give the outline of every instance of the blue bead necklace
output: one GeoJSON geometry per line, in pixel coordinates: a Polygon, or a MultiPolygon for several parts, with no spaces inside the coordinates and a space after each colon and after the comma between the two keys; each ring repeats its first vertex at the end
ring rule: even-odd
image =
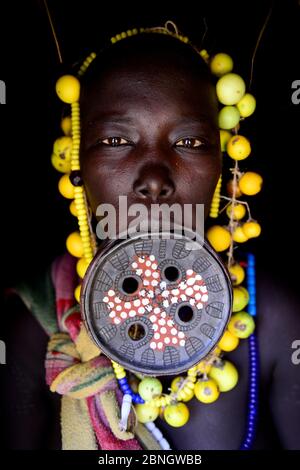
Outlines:
{"type": "MultiPolygon", "coordinates": [[[[249,450],[252,448],[256,433],[258,413],[259,376],[259,363],[258,344],[255,331],[248,339],[249,351],[249,380],[248,403],[247,422],[245,434],[239,450],[249,450]]],[[[255,317],[256,315],[256,287],[255,264],[255,258],[253,254],[247,254],[247,266],[246,270],[247,282],[247,289],[249,293],[250,299],[248,306],[248,313],[255,317]]]]}

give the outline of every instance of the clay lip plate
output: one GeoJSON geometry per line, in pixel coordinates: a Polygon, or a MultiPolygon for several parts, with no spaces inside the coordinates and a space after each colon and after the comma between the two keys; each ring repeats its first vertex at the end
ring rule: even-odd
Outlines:
{"type": "Polygon", "coordinates": [[[112,360],[120,364],[126,369],[148,375],[174,375],[185,371],[197,364],[215,348],[226,328],[231,314],[232,298],[232,288],[229,274],[219,257],[203,239],[197,239],[198,249],[185,249],[191,239],[184,237],[164,239],[162,233],[152,234],[150,239],[148,235],[138,235],[126,240],[115,240],[108,243],[104,249],[98,252],[87,270],[81,290],[81,312],[89,334],[100,349],[112,360]],[[122,290],[122,283],[126,277],[137,279],[139,286],[136,292],[128,294],[122,290]],[[178,281],[170,281],[164,277],[165,269],[171,266],[179,271],[178,281]],[[132,339],[130,334],[133,328],[138,328],[144,333],[140,339],[132,339]],[[148,279],[153,280],[145,287],[146,260],[150,268],[147,272],[148,279]],[[147,306],[141,303],[145,298],[149,299],[147,306]],[[160,296],[166,289],[169,294],[164,297],[160,296]],[[154,287],[150,284],[155,280],[159,281],[154,287]],[[181,315],[189,312],[188,319],[181,315]],[[154,298],[149,297],[151,291],[154,292],[154,298]],[[201,294],[197,294],[196,287],[201,294]]]}

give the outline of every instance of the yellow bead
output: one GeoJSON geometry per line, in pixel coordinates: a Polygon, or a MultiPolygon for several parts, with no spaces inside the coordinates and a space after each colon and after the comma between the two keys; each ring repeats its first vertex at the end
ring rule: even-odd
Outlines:
{"type": "Polygon", "coordinates": [[[87,236],[89,235],[89,229],[87,224],[81,224],[81,233],[82,239],[87,236]]]}
{"type": "Polygon", "coordinates": [[[144,404],[137,404],[135,407],[137,418],[139,422],[144,423],[151,422],[156,420],[159,414],[159,408],[156,406],[151,406],[150,404],[146,403],[144,404]]]}
{"type": "Polygon", "coordinates": [[[194,383],[191,385],[193,385],[193,389],[187,386],[184,388],[185,396],[183,400],[181,401],[187,402],[191,400],[194,396],[194,383]]]}
{"type": "Polygon", "coordinates": [[[66,75],[59,78],[56,84],[56,92],[58,96],[64,103],[71,104],[76,102],[79,100],[80,92],[80,84],[79,80],[75,77],[71,75],[66,75]]]}
{"type": "Polygon", "coordinates": [[[61,128],[65,135],[67,136],[71,136],[72,128],[72,121],[70,116],[67,116],[63,118],[61,122],[61,128]]]}
{"type": "Polygon", "coordinates": [[[232,282],[234,286],[236,286],[242,283],[245,277],[245,271],[243,267],[240,264],[236,263],[229,267],[229,270],[231,277],[232,282]]]}
{"type": "Polygon", "coordinates": [[[205,379],[197,382],[195,386],[195,395],[198,400],[203,403],[207,404],[212,403],[217,400],[220,394],[217,384],[213,379],[205,379]]]}
{"type": "Polygon", "coordinates": [[[236,313],[232,316],[228,325],[228,329],[231,333],[233,335],[237,337],[238,338],[244,339],[249,337],[253,332],[255,328],[255,324],[252,316],[246,312],[240,312],[236,313]]]}
{"type": "Polygon", "coordinates": [[[178,400],[180,401],[184,401],[187,397],[187,395],[183,389],[179,391],[177,395],[178,400]]]}
{"type": "Polygon", "coordinates": [[[78,303],[80,303],[80,299],[81,285],[78,285],[75,290],[74,293],[75,298],[78,303]]]}
{"type": "Polygon", "coordinates": [[[85,274],[87,269],[90,263],[84,258],[80,258],[77,263],[76,267],[77,273],[81,279],[82,278],[86,275],[85,274]]]}
{"type": "Polygon", "coordinates": [[[261,189],[263,181],[262,177],[258,174],[254,172],[245,172],[239,180],[239,188],[242,193],[249,196],[257,194],[261,189]]]}
{"type": "Polygon", "coordinates": [[[211,72],[215,75],[219,77],[225,74],[230,72],[233,68],[233,61],[231,57],[227,54],[223,53],[218,53],[212,57],[210,64],[211,72]]]}
{"type": "Polygon", "coordinates": [[[59,191],[62,196],[68,199],[73,199],[74,197],[74,187],[71,182],[69,178],[69,174],[66,174],[62,176],[59,181],[58,186],[59,191]]]}
{"type": "Polygon", "coordinates": [[[261,226],[255,221],[247,221],[249,222],[245,222],[242,227],[243,231],[248,238],[254,238],[259,236],[261,232],[261,226]]]}
{"type": "Polygon", "coordinates": [[[80,165],[78,164],[74,165],[72,161],[71,164],[71,171],[80,171],[80,165]]]}
{"type": "Polygon", "coordinates": [[[87,224],[86,219],[86,212],[85,210],[81,210],[80,213],[78,210],[78,217],[79,223],[80,221],[82,225],[87,224]]]}
{"type": "Polygon", "coordinates": [[[228,230],[221,226],[216,225],[209,228],[206,234],[208,240],[214,249],[218,252],[224,251],[225,250],[229,248],[231,242],[231,238],[230,234],[228,230]]]}
{"type": "Polygon", "coordinates": [[[229,330],[226,330],[218,344],[218,345],[221,349],[222,350],[228,352],[232,351],[237,348],[237,347],[239,343],[239,339],[228,331],[229,330]]]}
{"type": "Polygon", "coordinates": [[[75,192],[78,197],[82,198],[84,197],[83,195],[84,191],[82,187],[81,186],[77,186],[76,188],[75,186],[75,192]]]}
{"type": "Polygon", "coordinates": [[[175,427],[179,427],[183,426],[188,422],[189,418],[189,410],[187,406],[183,403],[179,403],[175,404],[171,404],[166,407],[164,411],[164,418],[169,425],[175,427]]]}
{"type": "Polygon", "coordinates": [[[209,374],[209,377],[215,380],[221,392],[225,392],[230,390],[234,388],[238,381],[238,373],[234,365],[228,361],[221,361],[219,364],[213,365],[209,374]]]}
{"type": "Polygon", "coordinates": [[[145,377],[140,383],[138,389],[140,395],[145,401],[149,401],[154,398],[160,396],[163,388],[161,383],[160,380],[154,377],[145,377]]]}
{"type": "Polygon", "coordinates": [[[197,371],[195,370],[189,370],[188,373],[188,377],[191,378],[196,376],[197,375],[197,371]]]}
{"type": "MultiPolygon", "coordinates": [[[[76,207],[77,205],[79,209],[80,207],[81,205],[81,208],[85,207],[85,199],[83,193],[81,194],[75,191],[75,193],[76,207]]],[[[77,189],[76,186],[75,189],[77,189]]]]}
{"type": "Polygon", "coordinates": [[[91,239],[90,235],[85,235],[81,237],[82,239],[83,244],[86,248],[87,247],[91,246],[91,239]]]}
{"type": "Polygon", "coordinates": [[[216,85],[216,90],[218,98],[221,103],[225,105],[235,105],[241,100],[245,93],[245,83],[241,76],[234,73],[227,73],[221,77],[218,81],[216,85]]]}
{"type": "Polygon", "coordinates": [[[188,387],[185,385],[183,389],[182,388],[179,392],[178,391],[180,387],[183,383],[185,379],[183,377],[177,376],[179,377],[174,378],[171,384],[171,390],[174,394],[178,392],[177,396],[179,400],[186,402],[192,399],[194,394],[192,388],[188,387]]]}
{"type": "Polygon", "coordinates": [[[160,402],[160,406],[163,407],[165,407],[167,403],[166,399],[164,398],[166,397],[162,397],[160,402]]]}
{"type": "Polygon", "coordinates": [[[70,205],[69,208],[72,215],[76,217],[77,215],[77,211],[75,201],[73,200],[70,205]]]}
{"type": "Polygon", "coordinates": [[[240,220],[245,216],[246,212],[246,208],[244,204],[229,204],[226,210],[226,213],[229,218],[233,217],[233,220],[240,220]]]}
{"type": "Polygon", "coordinates": [[[255,111],[256,105],[256,101],[253,95],[246,93],[240,101],[236,105],[242,117],[247,117],[251,115],[255,111]]]}
{"type": "Polygon", "coordinates": [[[227,143],[228,143],[232,136],[232,135],[229,131],[221,129],[220,132],[220,139],[221,151],[224,152],[225,152],[227,147],[227,143]]]}
{"type": "Polygon", "coordinates": [[[170,395],[167,395],[166,397],[165,395],[166,405],[170,404],[172,399],[170,395]]]}
{"type": "Polygon", "coordinates": [[[53,147],[53,153],[55,153],[61,157],[62,158],[67,160],[71,160],[72,144],[72,138],[68,136],[63,136],[55,140],[53,147]]]}
{"type": "Polygon", "coordinates": [[[178,376],[173,379],[171,383],[171,387],[170,387],[172,392],[176,393],[183,382],[184,381],[184,377],[178,376]]]}
{"type": "Polygon", "coordinates": [[[191,382],[195,383],[197,378],[197,373],[193,374],[192,376],[190,375],[189,374],[188,378],[191,382]]]}
{"type": "Polygon", "coordinates": [[[53,153],[51,157],[51,162],[53,167],[58,171],[62,173],[70,173],[71,169],[71,161],[63,160],[65,159],[60,158],[57,154],[53,153]]]}
{"type": "Polygon", "coordinates": [[[188,389],[189,389],[193,390],[195,385],[194,382],[189,380],[188,382],[187,380],[186,387],[188,389]]]}
{"type": "Polygon", "coordinates": [[[72,138],[67,136],[63,136],[55,140],[53,147],[53,154],[51,160],[53,165],[57,170],[65,173],[71,171],[71,162],[72,142],[72,138]]]}
{"type": "Polygon", "coordinates": [[[238,124],[240,119],[240,114],[238,110],[235,106],[224,106],[219,112],[219,113],[218,119],[219,127],[223,129],[228,130],[235,128],[238,124]]]}
{"type": "Polygon", "coordinates": [[[210,209],[210,217],[215,218],[219,217],[218,216],[220,201],[220,194],[222,182],[222,176],[220,176],[216,186],[211,204],[210,209]]]}
{"type": "Polygon", "coordinates": [[[221,353],[221,350],[218,346],[214,348],[212,352],[214,356],[218,357],[221,353]]]}
{"type": "Polygon", "coordinates": [[[124,372],[118,372],[120,373],[116,373],[116,376],[118,380],[120,380],[125,377],[126,377],[126,373],[124,372]]]}
{"type": "Polygon", "coordinates": [[[208,374],[211,367],[212,366],[204,361],[201,361],[197,366],[197,371],[202,374],[208,374]]]}
{"type": "Polygon", "coordinates": [[[227,152],[230,157],[237,161],[246,159],[250,154],[251,152],[251,148],[249,140],[245,137],[240,135],[235,135],[228,141],[227,146],[227,152]]]}
{"type": "Polygon", "coordinates": [[[72,232],[68,237],[66,241],[66,245],[68,250],[71,255],[80,258],[83,256],[83,246],[81,238],[79,233],[77,232],[72,232]]]}
{"type": "Polygon", "coordinates": [[[238,286],[233,288],[233,301],[232,310],[233,312],[237,312],[242,310],[245,308],[249,301],[249,294],[246,288],[245,288],[241,286],[238,286]]]}
{"type": "Polygon", "coordinates": [[[234,230],[232,236],[233,240],[238,243],[243,243],[247,241],[248,239],[248,238],[243,230],[241,226],[237,226],[234,230]]]}

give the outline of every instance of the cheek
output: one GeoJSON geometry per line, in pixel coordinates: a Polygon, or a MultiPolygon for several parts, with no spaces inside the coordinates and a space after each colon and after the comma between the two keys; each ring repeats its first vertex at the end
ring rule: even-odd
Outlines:
{"type": "Polygon", "coordinates": [[[82,159],[81,164],[81,168],[84,184],[89,202],[93,213],[95,214],[97,208],[100,203],[110,203],[116,207],[118,202],[118,196],[130,192],[131,178],[131,172],[119,165],[111,165],[110,163],[91,158],[86,160],[82,159]]]}
{"type": "Polygon", "coordinates": [[[182,199],[183,199],[188,203],[193,203],[204,204],[209,207],[215,188],[221,172],[221,155],[216,157],[202,158],[202,157],[187,165],[185,164],[180,166],[177,170],[177,180],[178,182],[177,187],[182,199]]]}

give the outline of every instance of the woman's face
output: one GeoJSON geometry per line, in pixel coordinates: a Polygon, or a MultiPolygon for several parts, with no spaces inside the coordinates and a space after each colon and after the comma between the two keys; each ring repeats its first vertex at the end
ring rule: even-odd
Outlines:
{"type": "Polygon", "coordinates": [[[82,125],[81,164],[83,178],[89,201],[94,213],[100,203],[111,203],[118,211],[118,199],[120,195],[127,196],[128,207],[132,203],[157,204],[204,204],[207,216],[212,196],[221,170],[221,157],[217,119],[217,104],[213,85],[202,79],[199,75],[172,63],[157,61],[145,62],[133,62],[105,71],[99,80],[87,89],[83,90],[81,103],[82,125]]]}

